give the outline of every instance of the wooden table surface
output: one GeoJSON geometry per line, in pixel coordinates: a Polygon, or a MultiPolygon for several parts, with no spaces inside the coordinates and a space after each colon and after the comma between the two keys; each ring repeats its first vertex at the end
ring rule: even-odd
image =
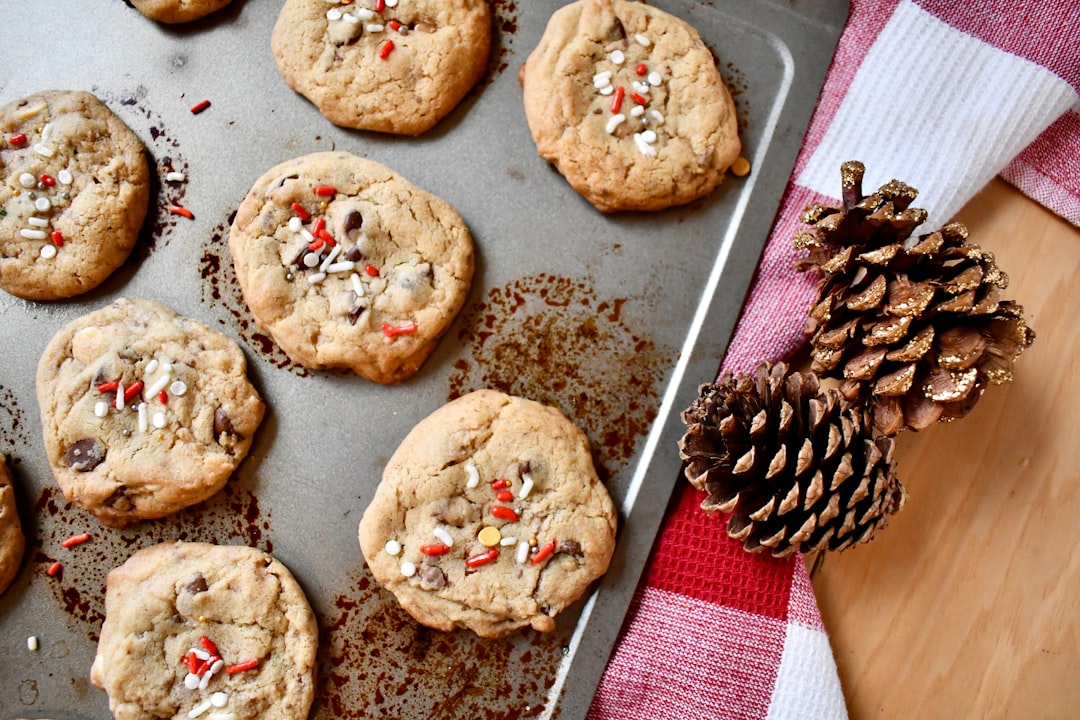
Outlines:
{"type": "Polygon", "coordinates": [[[1038,337],[1018,360],[1014,382],[989,389],[968,418],[898,437],[898,475],[908,491],[907,505],[870,544],[826,557],[812,581],[831,641],[852,720],[871,718],[1080,718],[1080,390],[1080,323],[1080,231],[996,178],[957,217],[969,227],[971,241],[994,253],[1011,284],[1001,297],[1019,302],[1038,337]]]}

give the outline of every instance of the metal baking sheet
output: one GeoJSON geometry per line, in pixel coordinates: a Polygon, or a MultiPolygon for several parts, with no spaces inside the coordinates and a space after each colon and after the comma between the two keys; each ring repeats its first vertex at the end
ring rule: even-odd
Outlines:
{"type": "Polygon", "coordinates": [[[4,0],[0,103],[46,88],[88,89],[103,99],[146,143],[157,178],[150,213],[133,257],[99,289],[73,301],[31,304],[0,292],[0,446],[13,468],[28,547],[19,577],[0,599],[0,718],[108,718],[108,698],[87,679],[103,614],[104,575],[140,547],[175,538],[257,546],[272,552],[292,569],[312,603],[322,629],[315,718],[584,718],[639,579],[680,468],[675,443],[681,432],[678,413],[715,374],[796,155],[848,8],[842,0],[658,0],[654,3],[694,23],[715,53],[736,101],[750,176],[730,179],[708,199],[655,214],[600,215],[537,156],[526,127],[516,71],[539,38],[556,2],[492,0],[497,35],[487,76],[454,113],[422,138],[399,138],[336,128],[281,81],[268,46],[280,3],[240,0],[199,23],[173,27],[154,24],[120,0],[4,0]],[[467,632],[445,634],[418,627],[370,577],[359,552],[355,529],[390,454],[413,424],[447,400],[479,387],[494,387],[556,405],[589,432],[599,469],[620,510],[619,541],[611,569],[592,594],[563,615],[554,633],[521,632],[502,641],[481,640],[467,632]],[[400,386],[383,387],[344,373],[308,372],[291,364],[252,323],[232,274],[226,243],[229,220],[252,183],[264,170],[287,158],[334,147],[380,161],[456,206],[477,240],[478,268],[465,310],[418,375],[400,386]],[[33,384],[36,362],[47,341],[63,324],[120,296],[148,296],[238,339],[248,355],[253,379],[270,408],[247,459],[222,493],[173,517],[118,531],[103,527],[60,495],[45,461],[33,384]],[[78,548],[61,548],[63,538],[86,530],[94,538],[78,548]],[[193,210],[193,221],[165,212],[173,202],[193,210]],[[172,168],[189,176],[182,186],[163,181],[172,168]],[[188,108],[205,98],[212,106],[196,116],[188,108]],[[44,570],[59,559],[64,570],[52,578],[44,570]],[[26,647],[30,635],[40,638],[36,653],[26,647]]]}

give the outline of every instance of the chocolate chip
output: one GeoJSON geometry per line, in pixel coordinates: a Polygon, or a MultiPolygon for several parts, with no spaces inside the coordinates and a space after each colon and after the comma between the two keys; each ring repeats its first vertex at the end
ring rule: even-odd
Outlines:
{"type": "Polygon", "coordinates": [[[215,411],[214,418],[214,428],[215,436],[219,436],[223,434],[229,434],[238,437],[240,437],[227,414],[220,405],[215,411]]]}
{"type": "Polygon", "coordinates": [[[531,462],[528,460],[526,460],[519,462],[518,471],[520,477],[531,472],[531,462]]]}
{"type": "Polygon", "coordinates": [[[449,498],[440,499],[434,504],[433,513],[438,520],[454,527],[463,528],[466,524],[479,520],[479,510],[477,506],[461,495],[456,495],[449,498]]]}
{"type": "Polygon", "coordinates": [[[433,589],[441,589],[445,587],[447,583],[446,577],[443,571],[439,567],[432,565],[424,567],[420,574],[420,580],[422,584],[433,589]]]}
{"type": "Polygon", "coordinates": [[[572,540],[564,540],[558,542],[554,551],[556,554],[561,553],[565,553],[579,557],[583,556],[583,550],[579,542],[572,540]]]}
{"type": "Polygon", "coordinates": [[[345,216],[344,227],[344,231],[347,233],[353,230],[360,230],[363,224],[363,217],[361,213],[355,210],[350,212],[345,216]]]}
{"type": "Polygon", "coordinates": [[[608,29],[608,40],[622,40],[626,38],[626,32],[622,23],[618,17],[614,17],[614,24],[608,29]]]}
{"type": "Polygon", "coordinates": [[[307,245],[302,245],[294,259],[291,261],[290,265],[297,266],[298,269],[306,269],[302,262],[304,258],[310,251],[307,245]]]}
{"type": "Polygon", "coordinates": [[[356,306],[349,314],[349,321],[351,325],[355,325],[361,315],[365,312],[366,308],[365,306],[356,306]]]}
{"type": "Polygon", "coordinates": [[[354,245],[343,253],[343,259],[347,261],[358,262],[363,259],[363,254],[358,246],[354,245]]]}
{"type": "Polygon", "coordinates": [[[95,468],[104,460],[106,452],[104,446],[95,439],[82,439],[70,446],[66,452],[65,459],[68,466],[78,472],[86,472],[91,471],[95,468]]]}
{"type": "Polygon", "coordinates": [[[204,577],[201,573],[197,573],[184,587],[185,591],[190,594],[198,594],[208,590],[208,585],[204,577]]]}

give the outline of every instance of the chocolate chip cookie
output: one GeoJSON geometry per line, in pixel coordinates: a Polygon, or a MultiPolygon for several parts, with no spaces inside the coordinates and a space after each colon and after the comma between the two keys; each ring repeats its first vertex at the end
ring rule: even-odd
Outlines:
{"type": "Polygon", "coordinates": [[[490,8],[485,0],[365,0],[356,3],[331,0],[285,0],[270,43],[280,72],[291,88],[308,98],[335,125],[411,136],[423,133],[449,113],[483,75],[487,65],[491,40],[490,8]]]}
{"type": "Polygon", "coordinates": [[[403,608],[421,623],[444,631],[464,626],[485,637],[497,637],[527,626],[546,632],[555,628],[554,616],[580,597],[591,583],[606,571],[615,546],[616,514],[611,498],[596,476],[586,435],[553,407],[490,390],[481,390],[456,399],[425,418],[409,433],[388,462],[380,484],[359,525],[359,545],[376,580],[395,595],[403,608]]]}
{"type": "Polygon", "coordinates": [[[125,261],[133,247],[147,211],[149,196],[149,171],[145,148],[136,135],[96,97],[86,92],[52,90],[38,93],[0,107],[0,287],[15,295],[32,300],[53,300],[79,295],[97,286],[125,261]]]}
{"type": "Polygon", "coordinates": [[[226,336],[153,301],[122,299],[67,324],[48,344],[39,363],[36,380],[46,451],[55,477],[66,498],[97,516],[106,525],[120,527],[140,520],[165,516],[210,497],[221,488],[247,452],[266,408],[248,379],[246,360],[240,348],[226,336]]]}
{"type": "Polygon", "coordinates": [[[5,591],[17,574],[22,561],[25,545],[25,541],[15,503],[14,490],[5,457],[0,454],[0,595],[5,591]]]}
{"type": "Polygon", "coordinates": [[[720,76],[715,59],[694,28],[685,21],[644,3],[621,0],[579,0],[554,12],[544,34],[520,72],[527,121],[540,156],[554,164],[573,187],[601,211],[658,210],[692,201],[710,193],[722,182],[726,169],[738,158],[740,149],[734,104],[720,76]]]}
{"type": "Polygon", "coordinates": [[[142,549],[108,575],[105,597],[105,616],[90,681],[107,692],[114,718],[174,718],[178,720],[199,717],[210,720],[306,720],[313,699],[318,631],[314,615],[302,590],[284,564],[258,549],[202,543],[173,542],[142,549]]]}
{"type": "Polygon", "coordinates": [[[380,164],[342,152],[320,152],[274,166],[257,181],[240,206],[230,230],[229,246],[243,295],[257,324],[269,333],[295,363],[314,369],[345,368],[378,383],[399,383],[417,372],[466,300],[474,269],[472,238],[462,219],[448,203],[422,190],[380,164]]]}
{"type": "Polygon", "coordinates": [[[145,16],[156,21],[168,24],[174,24],[190,22],[201,18],[228,5],[231,0],[130,0],[132,5],[145,16]]]}

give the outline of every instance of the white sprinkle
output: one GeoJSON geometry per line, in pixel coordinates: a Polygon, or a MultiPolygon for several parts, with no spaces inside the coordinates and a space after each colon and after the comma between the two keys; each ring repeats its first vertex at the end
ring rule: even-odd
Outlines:
{"type": "Polygon", "coordinates": [[[289,230],[295,233],[299,233],[303,226],[303,222],[300,217],[294,216],[289,219],[288,224],[289,230]]]}
{"type": "Polygon", "coordinates": [[[467,476],[466,487],[471,489],[478,486],[480,479],[478,469],[470,462],[465,465],[467,476]]]}
{"type": "Polygon", "coordinates": [[[534,481],[530,474],[526,473],[523,476],[523,483],[518,495],[518,499],[525,499],[534,487],[534,481]]]}
{"type": "Polygon", "coordinates": [[[640,45],[644,47],[648,47],[652,44],[649,38],[642,34],[636,34],[634,40],[640,45]]]}
{"type": "Polygon", "coordinates": [[[398,0],[386,0],[386,6],[390,8],[395,8],[398,4],[398,0]]]}
{"type": "Polygon", "coordinates": [[[219,691],[213,694],[210,699],[211,704],[215,707],[220,708],[225,706],[228,701],[228,693],[219,691]]]}
{"type": "Polygon", "coordinates": [[[40,197],[34,200],[35,209],[40,212],[46,212],[51,209],[52,205],[50,201],[47,197],[40,197]]]}
{"type": "Polygon", "coordinates": [[[166,373],[171,373],[173,366],[172,362],[166,358],[166,359],[161,360],[160,365],[162,371],[166,373]]]}
{"type": "Polygon", "coordinates": [[[652,144],[656,142],[657,136],[655,132],[651,130],[647,130],[641,133],[642,139],[647,143],[652,144]]]}
{"type": "Polygon", "coordinates": [[[118,382],[118,387],[116,391],[116,408],[119,410],[123,410],[125,406],[124,395],[124,387],[122,382],[118,382]]]}
{"type": "Polygon", "coordinates": [[[631,108],[630,113],[631,117],[635,118],[640,117],[644,115],[646,110],[644,106],[640,105],[636,105],[631,108]]]}
{"type": "Polygon", "coordinates": [[[407,561],[401,564],[400,570],[403,576],[407,577],[411,577],[415,575],[417,570],[416,565],[413,563],[407,561]]]}
{"type": "Polygon", "coordinates": [[[343,245],[337,244],[331,250],[323,261],[320,267],[320,272],[326,273],[327,269],[333,262],[340,253],[343,245]]]}
{"type": "Polygon", "coordinates": [[[155,428],[160,429],[165,427],[167,423],[166,417],[164,412],[158,411],[153,415],[152,419],[152,423],[155,428]]]}
{"type": "Polygon", "coordinates": [[[51,122],[47,122],[42,128],[41,135],[42,141],[47,142],[52,139],[53,133],[54,128],[51,122]]]}
{"type": "Polygon", "coordinates": [[[197,718],[211,708],[211,700],[206,700],[194,706],[188,713],[188,718],[197,718]]]}
{"type": "Polygon", "coordinates": [[[27,639],[27,648],[31,651],[37,651],[39,646],[38,638],[35,636],[29,636],[27,639]]]}
{"type": "Polygon", "coordinates": [[[358,18],[365,21],[369,20],[375,17],[375,13],[371,10],[367,8],[358,7],[355,12],[358,18]]]}
{"type": "Polygon", "coordinates": [[[96,402],[94,410],[95,416],[99,418],[103,418],[107,416],[109,406],[107,402],[103,400],[100,400],[96,402]]]}
{"type": "Polygon", "coordinates": [[[207,675],[212,676],[214,675],[224,667],[224,660],[220,658],[214,662],[207,671],[207,675]]]}
{"type": "Polygon", "coordinates": [[[327,19],[331,21],[336,21],[342,19],[342,12],[337,8],[333,8],[326,12],[327,19]]]}
{"type": "Polygon", "coordinates": [[[648,143],[644,139],[641,133],[634,133],[633,140],[637,148],[643,155],[650,156],[656,155],[656,150],[648,143]]]}
{"type": "Polygon", "coordinates": [[[172,383],[169,388],[170,395],[182,396],[186,393],[188,389],[187,385],[183,381],[177,380],[172,383]]]}
{"type": "Polygon", "coordinates": [[[32,188],[37,184],[37,180],[33,174],[27,172],[23,172],[19,177],[19,181],[22,186],[27,189],[32,188]]]}
{"type": "Polygon", "coordinates": [[[57,178],[60,182],[65,185],[70,185],[73,181],[73,177],[71,172],[67,169],[63,169],[59,171],[57,178]]]}
{"type": "Polygon", "coordinates": [[[36,143],[33,147],[34,152],[46,158],[51,158],[55,153],[55,149],[43,143],[36,143]]]}
{"type": "Polygon", "coordinates": [[[625,54],[620,50],[616,50],[611,53],[610,58],[611,62],[618,66],[618,65],[622,65],[625,60],[625,54]]]}
{"type": "Polygon", "coordinates": [[[37,240],[42,240],[46,238],[46,234],[43,230],[27,229],[23,229],[20,229],[20,234],[23,238],[37,240]]]}
{"type": "Polygon", "coordinates": [[[511,546],[517,544],[517,539],[514,537],[505,536],[501,538],[500,543],[501,546],[511,546]]]}
{"type": "Polygon", "coordinates": [[[300,233],[308,242],[313,242],[315,238],[309,230],[305,228],[301,228],[300,233]]]}
{"type": "Polygon", "coordinates": [[[146,389],[145,396],[150,397],[155,397],[170,383],[170,375],[164,374],[146,389]]]}
{"type": "Polygon", "coordinates": [[[354,269],[355,263],[351,261],[343,261],[330,264],[324,269],[328,273],[337,273],[348,272],[354,269]]]}
{"type": "Polygon", "coordinates": [[[194,690],[198,687],[200,680],[199,676],[189,672],[185,677],[184,682],[185,687],[190,690],[194,690]]]}
{"type": "Polygon", "coordinates": [[[664,124],[664,116],[659,110],[651,109],[648,112],[650,118],[654,120],[657,124],[664,124]]]}
{"type": "Polygon", "coordinates": [[[145,374],[149,375],[156,371],[160,363],[156,358],[152,358],[148,363],[145,369],[145,374]]]}
{"type": "Polygon", "coordinates": [[[392,556],[395,556],[399,555],[402,549],[401,544],[396,540],[392,539],[388,540],[384,547],[385,552],[386,552],[392,556]]]}
{"type": "Polygon", "coordinates": [[[593,83],[595,88],[602,88],[610,84],[611,78],[613,73],[609,70],[597,73],[593,77],[593,83]]]}
{"type": "Polygon", "coordinates": [[[516,559],[517,563],[522,564],[528,559],[529,545],[525,540],[518,543],[516,554],[516,559]]]}
{"type": "Polygon", "coordinates": [[[189,649],[189,654],[194,653],[197,658],[201,660],[208,660],[210,656],[209,652],[202,648],[193,648],[195,647],[189,649]]]}
{"type": "Polygon", "coordinates": [[[606,96],[612,95],[614,91],[614,86],[609,84],[605,86],[599,90],[600,94],[606,96]]]}
{"type": "Polygon", "coordinates": [[[620,112],[609,119],[605,126],[605,131],[609,134],[613,134],[617,127],[626,120],[626,116],[620,112]]]}
{"type": "Polygon", "coordinates": [[[138,417],[138,428],[139,432],[144,433],[147,431],[148,425],[148,411],[145,403],[140,403],[137,405],[138,417]]]}
{"type": "Polygon", "coordinates": [[[651,88],[647,83],[638,81],[634,81],[632,84],[634,90],[639,94],[648,96],[651,88]]]}
{"type": "Polygon", "coordinates": [[[384,25],[376,23],[370,23],[365,26],[365,29],[369,32],[374,33],[378,33],[384,31],[384,25]]]}
{"type": "Polygon", "coordinates": [[[303,263],[306,267],[311,268],[316,267],[319,263],[319,254],[316,252],[308,252],[303,259],[303,263]]]}
{"type": "Polygon", "coordinates": [[[208,687],[209,683],[213,676],[208,672],[201,677],[198,687],[200,691],[205,691],[208,687]]]}
{"type": "Polygon", "coordinates": [[[365,291],[358,274],[354,273],[349,277],[354,291],[358,298],[364,297],[365,291]]]}
{"type": "Polygon", "coordinates": [[[649,85],[654,86],[659,86],[662,82],[662,77],[659,72],[653,71],[648,74],[647,79],[649,85]]]}
{"type": "Polygon", "coordinates": [[[43,245],[39,253],[41,257],[45,259],[50,259],[54,258],[57,254],[57,248],[53,245],[43,245]]]}
{"type": "Polygon", "coordinates": [[[454,542],[453,538],[446,529],[440,526],[438,526],[433,529],[433,535],[445,545],[453,548],[454,542]]]}
{"type": "Polygon", "coordinates": [[[342,16],[342,20],[350,24],[356,25],[360,23],[360,19],[354,15],[350,13],[344,13],[342,16]]]}
{"type": "Polygon", "coordinates": [[[313,285],[318,284],[325,280],[327,276],[325,272],[318,272],[312,274],[308,276],[308,282],[313,285]]]}
{"type": "Polygon", "coordinates": [[[47,227],[49,223],[46,219],[34,216],[28,217],[28,221],[32,226],[40,228],[47,227]]]}

